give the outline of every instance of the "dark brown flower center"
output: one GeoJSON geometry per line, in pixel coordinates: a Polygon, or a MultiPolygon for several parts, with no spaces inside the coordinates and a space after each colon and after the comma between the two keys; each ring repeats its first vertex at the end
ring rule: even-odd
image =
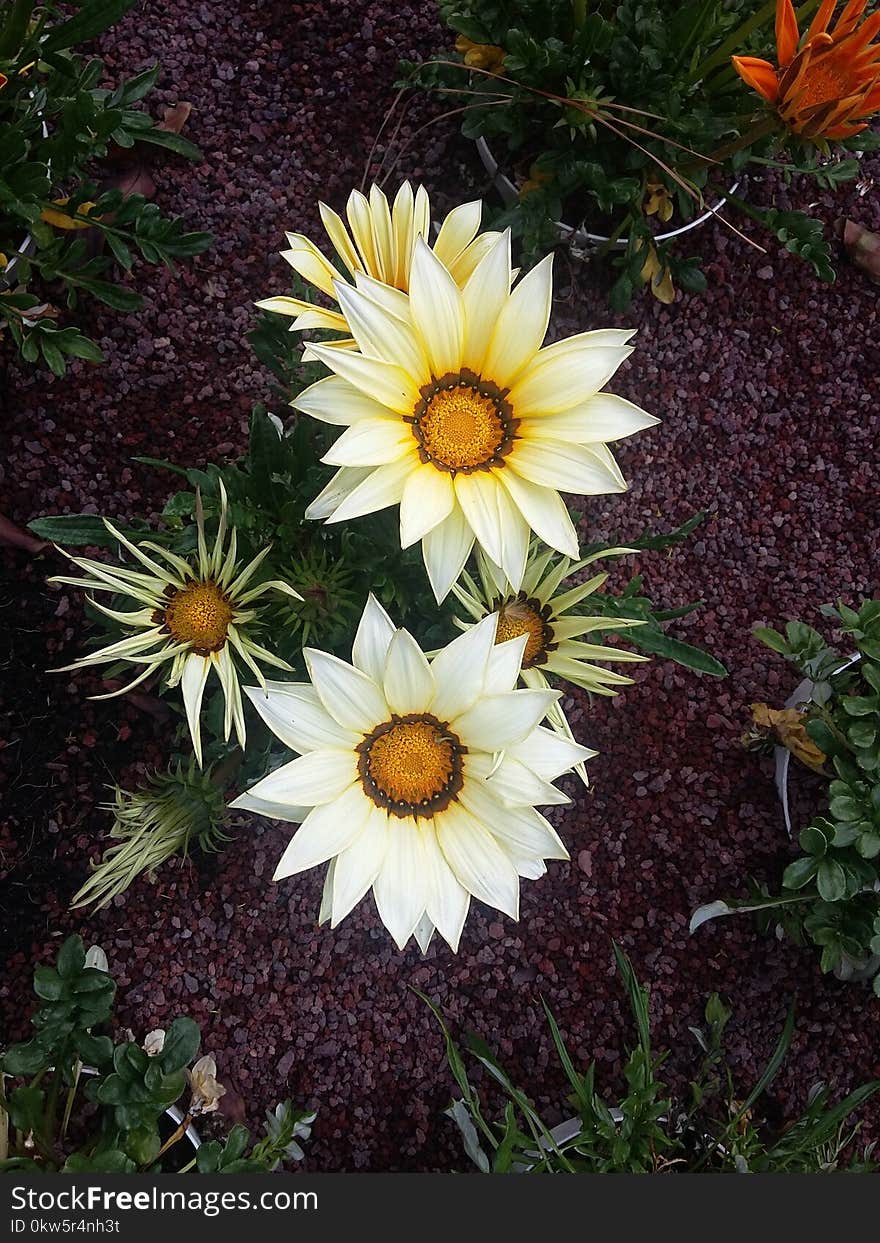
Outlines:
{"type": "Polygon", "coordinates": [[[462,756],[467,750],[446,724],[429,714],[411,714],[404,716],[396,715],[373,730],[358,747],[360,780],[367,795],[379,806],[399,817],[429,817],[446,808],[462,788],[462,756]]]}
{"type": "Polygon", "coordinates": [[[550,619],[551,615],[550,608],[534,598],[528,598],[521,591],[516,597],[495,603],[491,611],[497,611],[499,616],[496,634],[496,644],[516,638],[524,634],[528,636],[521,667],[526,668],[545,663],[549,652],[557,648],[550,619]]]}
{"type": "Polygon", "coordinates": [[[506,398],[509,392],[465,369],[459,372],[447,374],[420,388],[421,399],[408,421],[418,442],[420,459],[450,473],[468,473],[500,466],[513,444],[517,420],[513,418],[512,408],[506,398]]]}

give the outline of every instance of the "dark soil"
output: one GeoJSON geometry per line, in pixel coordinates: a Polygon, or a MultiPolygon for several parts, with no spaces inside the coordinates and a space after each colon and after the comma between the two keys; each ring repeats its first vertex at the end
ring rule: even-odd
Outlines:
{"type": "MultiPolygon", "coordinates": [[[[790,1112],[819,1078],[843,1091],[878,1073],[878,1001],[865,989],[821,977],[814,952],[758,936],[747,918],[724,920],[688,936],[689,913],[705,900],[743,893],[749,873],[775,882],[790,855],[768,761],[740,749],[751,701],[784,701],[796,676],[749,636],[751,627],[797,617],[817,623],[819,604],[877,588],[877,290],[841,258],[838,283],[827,287],[773,243],[760,255],[719,224],[696,234],[687,251],[705,257],[711,291],[664,308],[645,299],[617,321],[639,325],[638,349],[613,386],[663,417],[662,425],[620,447],[630,493],[584,504],[583,536],[634,536],[646,526],[667,530],[702,508],[709,518],[682,550],[638,559],[654,598],[667,607],[702,598],[706,602],[677,632],[714,652],[732,671],[724,682],[699,677],[658,660],[639,670],[638,684],[612,701],[568,700],[574,731],[601,754],[591,765],[592,789],[557,818],[573,859],[524,887],[520,924],[478,907],[470,917],[457,958],[440,946],[398,954],[367,901],[335,932],[315,928],[322,879],[317,872],[276,886],[269,880],[288,833],[273,823],[241,818],[237,839],[217,861],[194,860],[138,883],[110,909],[90,918],[66,908],[109,822],[99,806],[108,780],[130,782],[164,755],[166,724],[124,702],[89,704],[90,678],[43,673],[73,658],[84,637],[81,603],[73,591],[41,586],[54,563],[8,553],[3,562],[3,804],[0,853],[7,926],[0,1000],[7,1036],[25,1031],[31,969],[72,929],[103,945],[121,986],[119,1020],[140,1035],[185,1011],[203,1024],[204,1044],[253,1123],[283,1095],[320,1110],[307,1158],[310,1170],[420,1170],[465,1168],[454,1127],[441,1115],[452,1091],[438,1029],[411,986],[435,996],[452,1017],[484,1033],[554,1122],[566,1113],[565,1091],[539,1003],[546,997],[580,1062],[596,1057],[600,1079],[619,1087],[620,1048],[632,1033],[610,957],[610,938],[619,939],[650,986],[657,1044],[672,1048],[671,1077],[688,1072],[705,995],[717,989],[735,1009],[729,1048],[739,1087],[746,1088],[767,1059],[795,994],[800,1019],[791,1058],[773,1090],[790,1112]]],[[[393,98],[397,58],[428,53],[440,39],[429,5],[380,3],[177,5],[149,0],[103,43],[110,73],[140,71],[159,53],[165,70],[152,109],[187,98],[195,105],[187,131],[206,151],[202,165],[159,164],[154,173],[161,207],[217,234],[217,246],[174,275],[144,269],[136,276],[147,306],[128,318],[90,306],[85,323],[109,356],[100,369],[77,364],[64,382],[36,372],[10,375],[1,510],[22,524],[41,513],[88,511],[124,518],[157,512],[169,489],[169,478],[130,461],[138,453],[194,464],[240,454],[252,401],[265,397],[269,381],[242,338],[254,322],[253,300],[286,287],[285,266],[276,256],[286,227],[317,237],[316,199],[338,206],[361,177],[376,127],[393,98]]],[[[394,174],[423,180],[443,205],[481,189],[482,173],[469,146],[443,125],[417,136],[394,174]]],[[[616,322],[603,305],[603,276],[557,258],[557,333],[616,322]]],[[[878,197],[850,187],[835,197],[795,184],[790,202],[880,228],[878,197]]],[[[880,177],[877,157],[864,160],[865,178],[880,177]]],[[[431,109],[420,102],[404,137],[431,109]]]]}

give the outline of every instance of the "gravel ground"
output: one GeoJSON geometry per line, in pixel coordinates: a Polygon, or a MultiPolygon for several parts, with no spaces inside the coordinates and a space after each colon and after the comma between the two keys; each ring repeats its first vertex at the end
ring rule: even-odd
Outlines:
{"type": "MultiPolygon", "coordinates": [[[[411,986],[435,996],[454,1018],[486,1034],[553,1122],[565,1114],[563,1078],[554,1062],[539,1002],[546,997],[579,1060],[595,1057],[608,1085],[619,1084],[620,1046],[631,1034],[611,965],[610,937],[620,940],[651,987],[656,1040],[672,1049],[671,1077],[687,1069],[705,994],[716,989],[735,1007],[729,1050],[742,1086],[768,1055],[795,994],[800,1020],[792,1056],[775,1089],[788,1110],[819,1077],[843,1090],[878,1073],[877,1002],[863,989],[820,977],[814,953],[757,936],[747,918],[723,921],[688,936],[688,915],[698,903],[743,891],[746,874],[777,878],[789,854],[768,760],[744,753],[738,743],[752,700],[785,698],[796,678],[749,635],[752,626],[797,616],[816,622],[820,603],[875,590],[878,540],[876,472],[878,320],[876,290],[842,261],[838,284],[828,287],[774,245],[760,256],[719,225],[698,234],[691,249],[707,258],[711,292],[664,307],[643,301],[618,322],[639,325],[638,348],[615,387],[662,417],[663,425],[622,446],[630,493],[590,503],[583,524],[585,538],[671,528],[701,508],[711,515],[685,548],[640,559],[654,598],[667,607],[700,598],[707,603],[677,631],[725,660],[732,674],[720,683],[655,660],[624,695],[592,706],[579,694],[567,703],[576,733],[597,750],[590,791],[557,817],[573,859],[524,889],[519,925],[479,907],[472,912],[456,958],[444,946],[398,955],[366,902],[334,933],[315,927],[322,878],[316,872],[275,887],[269,879],[287,836],[282,827],[242,818],[237,840],[217,859],[200,858],[134,887],[110,910],[88,919],[66,907],[108,822],[99,806],[108,780],[130,781],[163,758],[165,723],[129,704],[86,704],[91,682],[43,673],[74,656],[83,635],[81,601],[42,582],[50,564],[5,551],[0,599],[0,772],[6,788],[0,832],[4,970],[0,980],[1,1038],[24,1033],[32,965],[73,929],[104,946],[121,986],[120,1021],[140,1034],[186,1010],[200,1022],[235,1106],[253,1120],[284,1094],[320,1109],[307,1162],[311,1170],[426,1170],[464,1167],[452,1125],[440,1115],[451,1093],[439,1033],[411,986]]],[[[157,201],[217,235],[215,248],[175,274],[140,272],[146,307],[137,317],[90,310],[87,324],[109,356],[103,368],[75,365],[67,379],[12,373],[6,403],[0,510],[21,523],[46,512],[101,512],[123,518],[160,509],[169,481],[130,462],[138,452],[194,464],[242,452],[249,408],[269,387],[242,337],[254,322],[253,299],[284,287],[284,264],[275,256],[285,227],[316,235],[316,198],[338,205],[361,176],[378,120],[393,98],[396,59],[429,52],[439,41],[431,6],[387,3],[180,5],[148,0],[102,46],[111,73],[139,71],[161,53],[164,71],[154,104],[193,101],[187,133],[205,149],[204,164],[156,167],[157,201]]],[[[418,137],[398,168],[450,204],[481,184],[471,149],[443,125],[418,137]]],[[[557,333],[611,323],[595,272],[557,259],[557,333]]],[[[877,196],[853,191],[816,202],[826,220],[845,212],[868,227],[880,228],[877,196]]],[[[815,201],[815,189],[793,186],[792,203],[815,201]]],[[[760,203],[768,188],[753,182],[748,193],[760,203]]],[[[880,180],[880,159],[863,166],[880,180]]]]}

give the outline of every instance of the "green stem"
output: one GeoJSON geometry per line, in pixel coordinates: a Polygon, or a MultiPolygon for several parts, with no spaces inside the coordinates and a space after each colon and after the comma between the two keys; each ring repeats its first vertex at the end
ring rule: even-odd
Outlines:
{"type": "Polygon", "coordinates": [[[579,30],[584,26],[586,20],[587,10],[587,5],[586,0],[572,0],[573,18],[575,28],[579,30]]]}
{"type": "Polygon", "coordinates": [[[613,249],[614,245],[621,236],[628,225],[634,223],[634,217],[630,211],[622,220],[607,239],[597,251],[597,258],[601,258],[606,255],[613,249]]]}

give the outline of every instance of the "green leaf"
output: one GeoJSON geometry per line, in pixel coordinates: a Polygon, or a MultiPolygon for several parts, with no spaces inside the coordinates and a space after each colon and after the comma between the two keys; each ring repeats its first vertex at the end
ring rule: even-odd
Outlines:
{"type": "Polygon", "coordinates": [[[787,655],[789,651],[789,647],[787,641],[779,632],[774,629],[765,627],[758,627],[752,630],[753,636],[765,645],[781,655],[787,655]]]}
{"type": "Polygon", "coordinates": [[[117,541],[106,528],[102,518],[96,515],[81,514],[77,515],[59,515],[35,519],[28,523],[28,528],[41,538],[63,545],[67,544],[76,546],[89,545],[113,548],[117,547],[117,541]]]}
{"type": "Polygon", "coordinates": [[[27,33],[33,9],[35,5],[35,0],[15,0],[8,11],[8,17],[0,33],[0,59],[13,59],[22,46],[27,33]]]}
{"type": "Polygon", "coordinates": [[[171,1074],[189,1065],[193,1060],[198,1052],[201,1037],[198,1025],[189,1017],[181,1016],[174,1020],[166,1033],[163,1049],[159,1056],[163,1070],[167,1074],[171,1074]]]}
{"type": "Polygon", "coordinates": [[[783,874],[782,881],[783,887],[790,890],[797,890],[803,888],[817,873],[818,861],[810,855],[797,859],[787,866],[783,874]]]}
{"type": "Polygon", "coordinates": [[[124,289],[110,282],[94,278],[70,274],[62,274],[62,278],[68,280],[73,284],[82,288],[107,305],[122,312],[131,312],[139,309],[143,301],[141,295],[129,290],[124,289]]]}
{"type": "Polygon", "coordinates": [[[188,139],[177,133],[154,128],[147,130],[138,130],[136,136],[138,142],[145,142],[169,150],[175,154],[194,161],[202,161],[203,153],[197,145],[188,139]]]}
{"type": "Polygon", "coordinates": [[[845,874],[842,867],[834,860],[824,858],[819,863],[817,873],[817,885],[820,896],[827,902],[836,902],[845,897],[847,888],[845,874]]]}
{"type": "Polygon", "coordinates": [[[6,1074],[29,1077],[48,1067],[52,1054],[36,1039],[14,1045],[2,1056],[2,1068],[6,1074]]]}
{"type": "Polygon", "coordinates": [[[698,648],[674,638],[657,628],[648,625],[627,630],[627,638],[634,646],[651,653],[674,661],[685,668],[719,678],[726,677],[728,672],[725,666],[715,658],[698,648]]]}
{"type": "Polygon", "coordinates": [[[65,993],[67,986],[55,969],[42,963],[36,967],[34,974],[34,993],[43,1000],[55,1001],[60,999],[65,993]]]}
{"type": "Polygon", "coordinates": [[[60,949],[57,958],[56,965],[58,973],[63,979],[68,979],[79,974],[84,969],[86,956],[84,945],[81,937],[77,935],[72,935],[65,940],[60,949]]]}

